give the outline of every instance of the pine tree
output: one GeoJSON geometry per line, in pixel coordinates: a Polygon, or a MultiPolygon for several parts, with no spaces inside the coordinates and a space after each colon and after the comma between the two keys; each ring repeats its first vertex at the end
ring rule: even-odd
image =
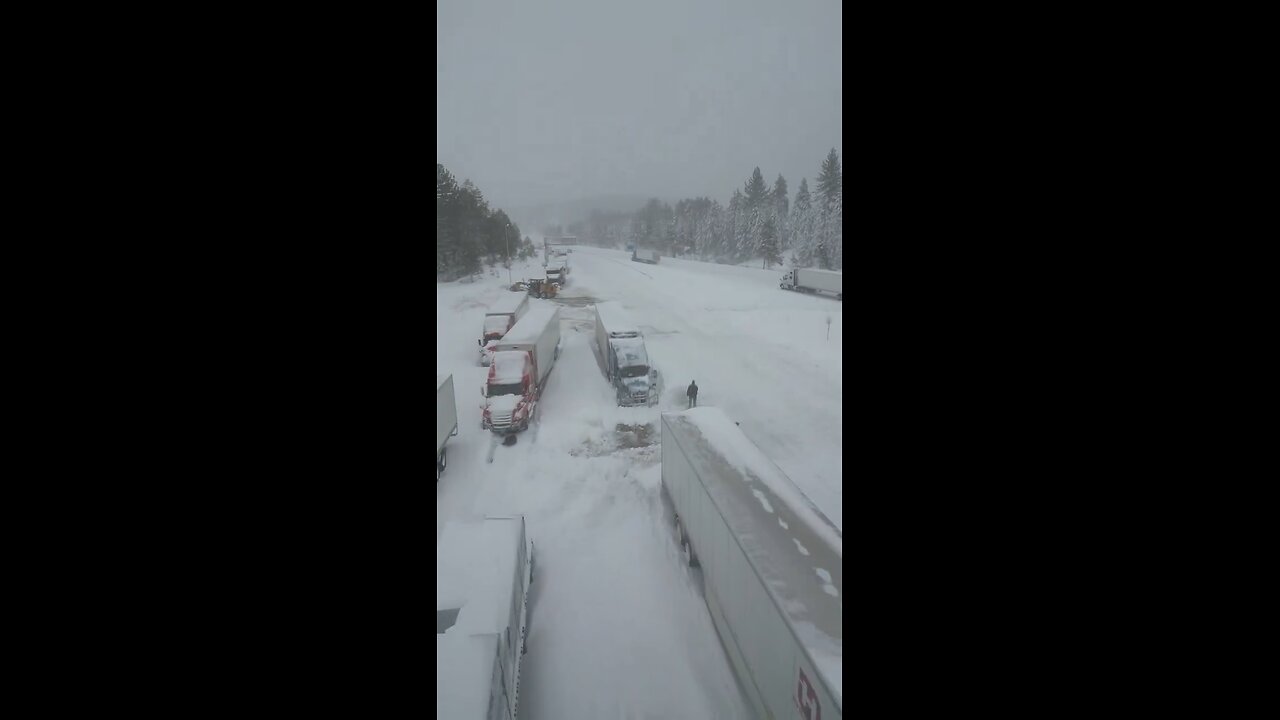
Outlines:
{"type": "Polygon", "coordinates": [[[824,212],[828,211],[834,203],[836,197],[842,193],[842,176],[840,162],[834,147],[822,164],[821,173],[817,180],[817,193],[820,200],[820,206],[824,212]]]}
{"type": "Polygon", "coordinates": [[[759,167],[756,167],[751,176],[744,185],[744,198],[748,209],[755,210],[764,206],[768,198],[768,190],[759,167]]]}
{"type": "Polygon", "coordinates": [[[779,250],[777,235],[775,227],[772,218],[768,218],[764,221],[761,233],[761,242],[760,249],[762,257],[762,268],[766,269],[772,264],[781,264],[782,260],[779,250]]]}
{"type": "Polygon", "coordinates": [[[839,159],[834,147],[823,162],[821,172],[817,182],[818,198],[818,209],[816,221],[816,234],[824,249],[826,261],[824,268],[839,267],[842,256],[842,174],[839,159]]]}
{"type": "Polygon", "coordinates": [[[775,182],[770,198],[778,234],[778,242],[780,250],[787,248],[790,237],[790,232],[788,224],[789,207],[787,183],[780,173],[775,182]]]}
{"type": "Polygon", "coordinates": [[[813,211],[810,194],[807,184],[807,179],[802,178],[791,213],[792,244],[795,249],[795,256],[798,267],[812,267],[814,260],[814,249],[815,241],[813,229],[813,211]]]}

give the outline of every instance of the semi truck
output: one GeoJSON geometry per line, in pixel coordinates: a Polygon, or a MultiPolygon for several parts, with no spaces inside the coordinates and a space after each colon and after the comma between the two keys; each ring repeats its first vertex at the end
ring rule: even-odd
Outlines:
{"type": "Polygon", "coordinates": [[[517,716],[522,664],[528,625],[528,593],[534,574],[534,545],[527,535],[524,516],[489,517],[476,521],[447,523],[437,543],[437,650],[436,717],[464,720],[514,720],[517,716]]]}
{"type": "Polygon", "coordinates": [[[556,250],[551,253],[549,258],[545,265],[547,280],[558,284],[563,287],[567,284],[570,270],[570,264],[568,254],[562,250],[556,250]]]}
{"type": "Polygon", "coordinates": [[[493,345],[507,333],[523,316],[528,308],[528,295],[524,293],[510,292],[503,292],[499,299],[486,311],[481,338],[477,341],[480,346],[480,361],[482,365],[489,365],[492,359],[493,345]]]}
{"type": "Polygon", "coordinates": [[[634,261],[651,264],[659,264],[660,255],[656,250],[643,248],[634,248],[632,252],[632,261],[634,261]]]}
{"type": "Polygon", "coordinates": [[[486,384],[480,389],[485,399],[482,408],[482,428],[501,434],[515,433],[528,429],[530,422],[535,419],[547,378],[559,354],[560,328],[560,314],[558,306],[543,305],[532,308],[496,345],[486,384]]]}
{"type": "Polygon", "coordinates": [[[650,366],[643,337],[637,326],[632,323],[619,303],[615,301],[596,303],[596,341],[604,366],[606,376],[615,389],[617,402],[620,406],[655,405],[660,395],[657,386],[658,373],[650,366]]]}
{"type": "Polygon", "coordinates": [[[675,511],[676,536],[687,563],[701,569],[705,597],[714,624],[737,677],[760,717],[838,720],[842,717],[842,535],[718,407],[701,407],[661,416],[661,484],[675,511]]]}
{"type": "Polygon", "coordinates": [[[788,271],[781,279],[780,288],[793,291],[814,293],[821,292],[834,293],[837,300],[842,300],[842,273],[838,271],[811,269],[801,269],[797,268],[788,271]]]}
{"type": "Polygon", "coordinates": [[[458,434],[458,426],[454,388],[452,375],[444,376],[437,375],[437,481],[441,477],[447,465],[446,446],[448,438],[458,434]]]}

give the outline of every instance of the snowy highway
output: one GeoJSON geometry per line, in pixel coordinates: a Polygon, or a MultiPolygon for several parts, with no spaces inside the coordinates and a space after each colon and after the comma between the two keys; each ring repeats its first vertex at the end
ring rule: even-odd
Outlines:
{"type": "MultiPolygon", "coordinates": [[[[460,433],[448,442],[448,466],[437,487],[437,539],[446,522],[502,513],[524,513],[536,551],[536,571],[530,597],[527,653],[522,664],[519,717],[529,720],[588,718],[736,718],[753,716],[717,637],[696,573],[685,566],[674,534],[671,510],[660,494],[659,412],[686,408],[685,387],[696,378],[700,405],[720,406],[838,528],[842,528],[842,302],[784,291],[777,286],[784,269],[745,268],[663,258],[657,266],[631,262],[627,252],[574,246],[568,284],[555,300],[530,299],[531,305],[556,304],[561,308],[561,354],[549,377],[536,424],[511,446],[492,447],[492,434],[480,428],[481,388],[488,370],[478,364],[478,343],[485,309],[507,290],[507,270],[471,283],[437,283],[437,374],[453,374],[460,433]],[[618,300],[643,332],[652,364],[662,375],[659,407],[619,408],[594,352],[594,302],[618,300]]],[[[541,265],[533,261],[513,267],[514,279],[541,275],[541,265]]]]}

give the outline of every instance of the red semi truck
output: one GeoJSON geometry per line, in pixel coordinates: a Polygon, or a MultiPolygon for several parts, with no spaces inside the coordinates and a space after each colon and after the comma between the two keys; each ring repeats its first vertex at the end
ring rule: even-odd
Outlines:
{"type": "Polygon", "coordinates": [[[560,328],[560,315],[558,307],[549,304],[533,308],[495,344],[486,385],[481,388],[485,400],[482,406],[482,428],[501,434],[520,432],[528,428],[537,411],[542,392],[559,352],[560,328]]]}

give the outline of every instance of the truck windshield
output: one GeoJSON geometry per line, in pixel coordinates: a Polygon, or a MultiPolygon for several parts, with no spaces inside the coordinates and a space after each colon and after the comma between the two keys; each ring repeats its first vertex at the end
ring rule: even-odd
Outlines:
{"type": "Polygon", "coordinates": [[[518,395],[523,394],[522,383],[511,383],[509,384],[494,384],[489,386],[488,396],[513,395],[518,395]]]}
{"type": "Polygon", "coordinates": [[[639,377],[647,375],[649,370],[647,366],[641,365],[635,365],[637,366],[622,367],[619,372],[623,378],[639,377]]]}

